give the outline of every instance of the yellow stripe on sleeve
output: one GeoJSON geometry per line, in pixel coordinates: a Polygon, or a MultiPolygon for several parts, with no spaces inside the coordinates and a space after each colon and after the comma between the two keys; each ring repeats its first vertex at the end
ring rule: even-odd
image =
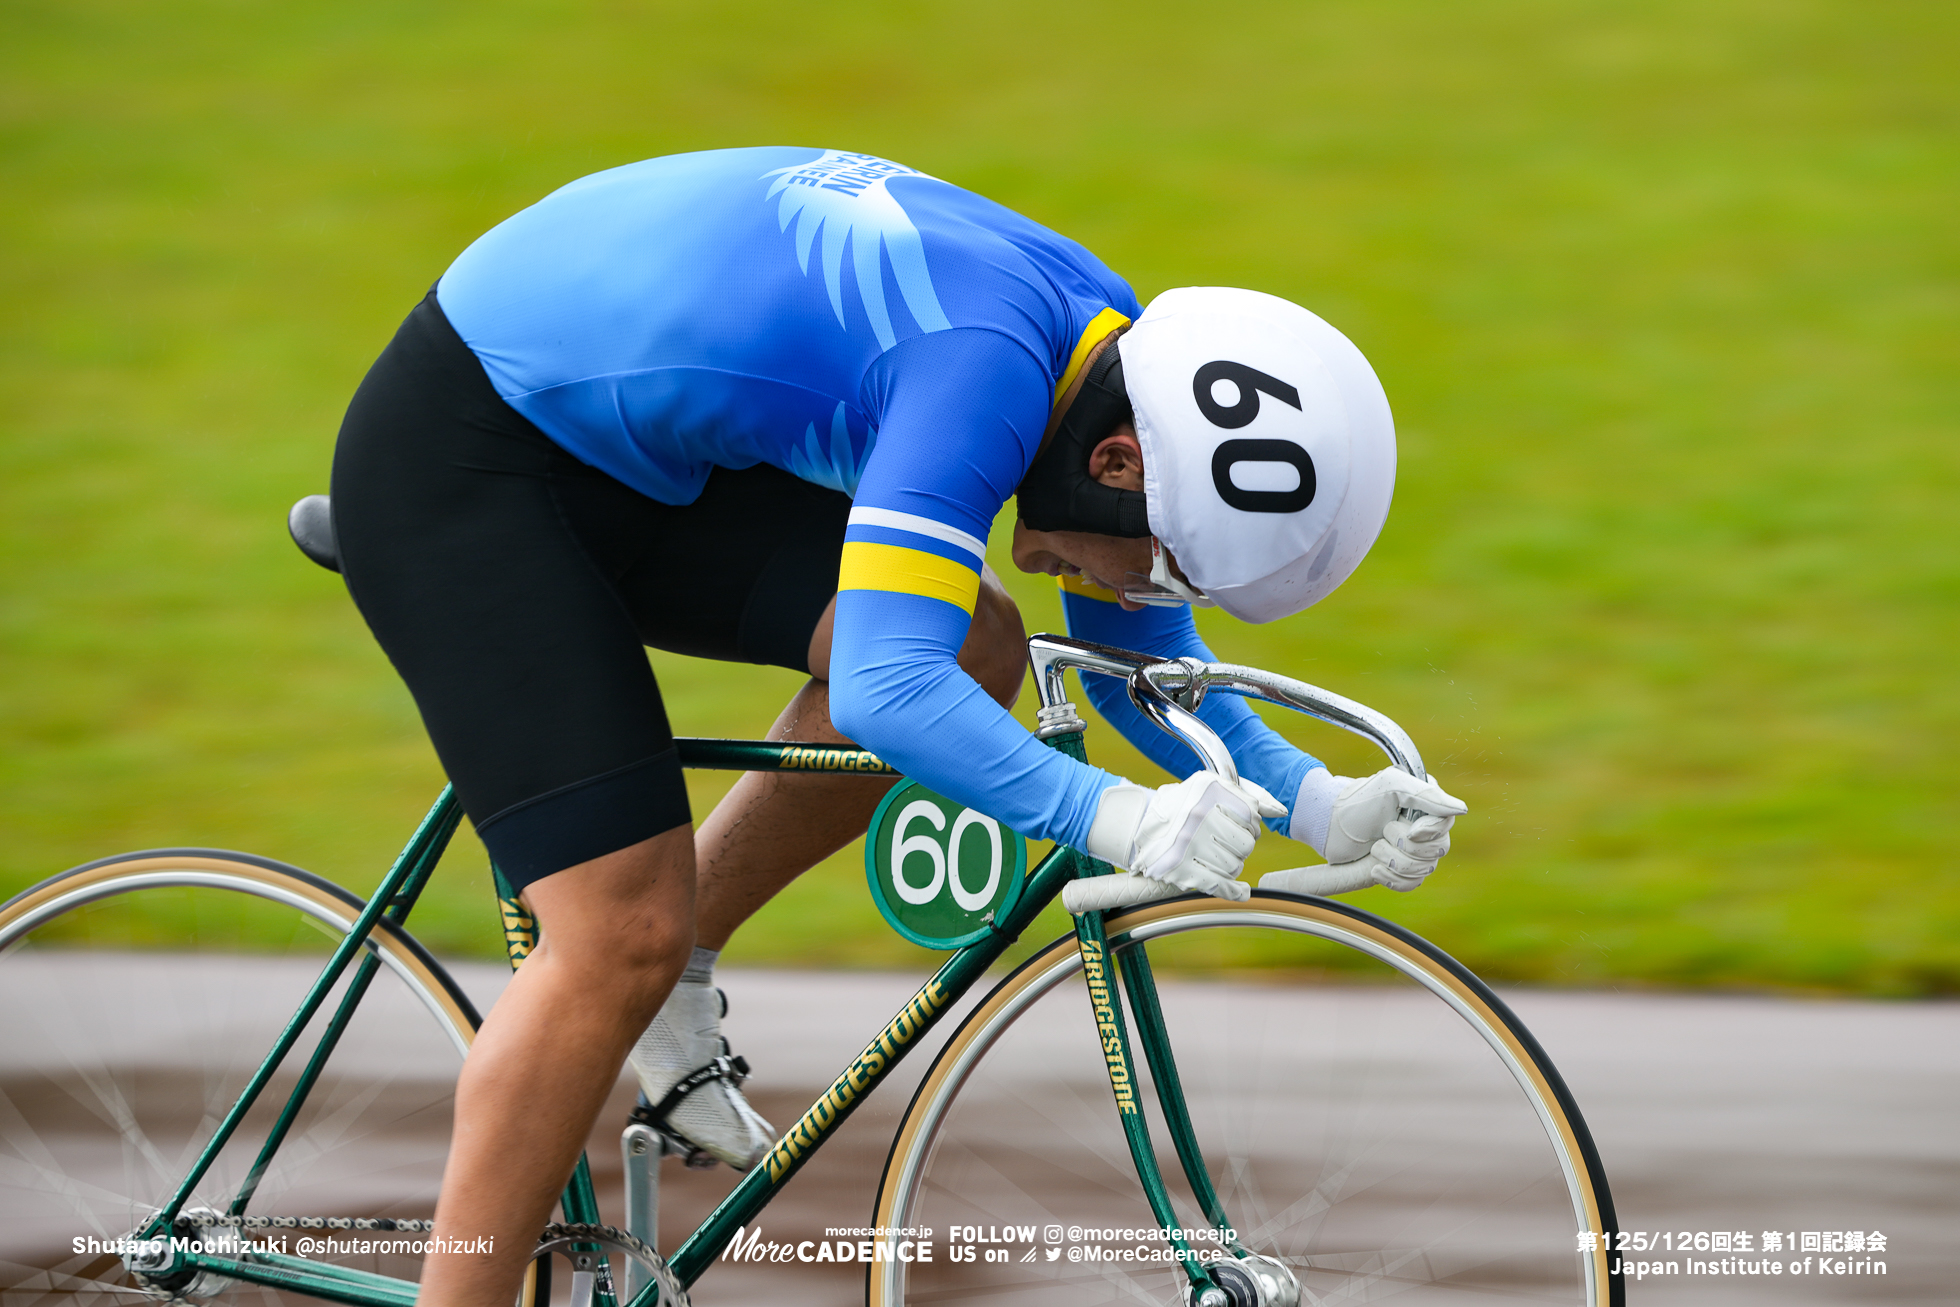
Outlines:
{"type": "Polygon", "coordinates": [[[1066,593],[1093,600],[1112,603],[1120,602],[1116,592],[1102,587],[1082,576],[1070,576],[1064,575],[1057,578],[1060,589],[1066,593]]]}
{"type": "Polygon", "coordinates": [[[848,541],[843,546],[838,590],[869,590],[911,594],[941,600],[973,613],[976,604],[979,576],[975,570],[932,553],[884,543],[848,541]]]}
{"type": "Polygon", "coordinates": [[[1130,318],[1111,307],[1106,307],[1093,318],[1083,332],[1073,350],[1066,368],[1055,390],[1054,402],[1058,403],[1081,370],[1091,350],[1110,332],[1130,323],[1130,318]]]}

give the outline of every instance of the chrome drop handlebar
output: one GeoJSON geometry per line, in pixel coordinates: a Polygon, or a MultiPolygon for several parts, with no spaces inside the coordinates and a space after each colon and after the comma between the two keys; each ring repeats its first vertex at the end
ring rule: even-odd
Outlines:
{"type": "MultiPolygon", "coordinates": [[[[1354,701],[1294,679],[1243,665],[1208,663],[1195,659],[1159,660],[1131,651],[1050,634],[1031,637],[1028,648],[1041,704],[1039,733],[1044,739],[1083,728],[1066,691],[1065,673],[1069,670],[1124,678],[1130,699],[1152,722],[1193,750],[1208,771],[1236,781],[1239,773],[1221,738],[1195,712],[1212,689],[1264,700],[1299,711],[1367,739],[1381,749],[1395,766],[1426,780],[1420,756],[1411,738],[1390,718],[1354,701]]],[[[1073,880],[1063,889],[1062,900],[1071,913],[1118,908],[1179,893],[1177,887],[1130,872],[1073,880]]],[[[1315,867],[1311,882],[1290,886],[1298,892],[1339,893],[1363,887],[1372,879],[1355,880],[1352,868],[1315,867]]]]}
{"type": "MultiPolygon", "coordinates": [[[[1410,737],[1391,718],[1355,701],[1297,680],[1248,666],[1186,659],[1161,661],[1139,653],[1052,634],[1032,636],[1027,646],[1046,723],[1069,703],[1065,681],[1068,669],[1124,678],[1131,700],[1152,722],[1192,749],[1207,770],[1237,781],[1237,769],[1222,740],[1195,712],[1208,691],[1218,689],[1294,709],[1375,743],[1397,768],[1427,779],[1419,752],[1410,737]]],[[[1042,727],[1044,737],[1072,728],[1059,723],[1042,727]]]]}

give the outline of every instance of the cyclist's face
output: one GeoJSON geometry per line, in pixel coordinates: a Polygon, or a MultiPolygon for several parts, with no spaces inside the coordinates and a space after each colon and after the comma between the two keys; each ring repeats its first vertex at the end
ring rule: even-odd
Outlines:
{"type": "MultiPolygon", "coordinates": [[[[1082,576],[1119,595],[1129,574],[1148,576],[1152,562],[1149,537],[1130,538],[1075,531],[1038,531],[1017,520],[1011,549],[1016,566],[1024,572],[1082,576]]],[[[1124,423],[1092,450],[1088,471],[1096,481],[1120,489],[1140,491],[1144,488],[1139,444],[1132,425],[1124,423]]],[[[1117,600],[1125,610],[1136,611],[1143,606],[1121,598],[1117,600]]]]}
{"type": "MultiPolygon", "coordinates": [[[[1149,575],[1152,563],[1149,537],[1128,538],[1073,531],[1036,531],[1017,520],[1013,537],[1012,554],[1016,567],[1025,572],[1064,576],[1082,576],[1102,588],[1120,593],[1129,574],[1149,575]]],[[[1118,601],[1125,610],[1135,611],[1143,607],[1120,597],[1118,601]]]]}

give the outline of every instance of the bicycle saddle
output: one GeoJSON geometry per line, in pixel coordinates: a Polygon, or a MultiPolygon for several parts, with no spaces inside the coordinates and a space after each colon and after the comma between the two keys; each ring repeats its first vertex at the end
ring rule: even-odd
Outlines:
{"type": "Polygon", "coordinates": [[[298,500],[289,512],[287,525],[294,542],[307,558],[322,567],[337,573],[341,570],[330,508],[330,497],[315,493],[298,500]]]}

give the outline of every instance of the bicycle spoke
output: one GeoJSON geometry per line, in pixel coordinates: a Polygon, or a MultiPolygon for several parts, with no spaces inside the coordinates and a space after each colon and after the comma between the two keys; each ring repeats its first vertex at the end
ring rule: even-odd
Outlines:
{"type": "MultiPolygon", "coordinates": [[[[0,913],[0,1038],[10,1049],[10,1069],[0,1092],[0,1185],[21,1217],[0,1231],[0,1301],[11,1307],[158,1297],[129,1274],[116,1255],[66,1255],[74,1233],[107,1241],[129,1236],[146,1223],[191,1167],[313,982],[355,910],[340,892],[301,872],[230,855],[197,855],[174,867],[167,856],[78,868],[73,911],[15,919],[0,913]],[[142,934],[157,922],[178,923],[191,946],[205,929],[239,931],[279,953],[220,960],[198,953],[87,953],[74,946],[142,934]]],[[[438,973],[384,928],[375,938],[384,962],[265,1175],[253,1208],[310,1215],[424,1215],[433,1208],[468,1015],[438,973]]],[[[306,1058],[309,1042],[302,1039],[231,1146],[219,1153],[185,1207],[226,1210],[306,1058]]],[[[216,1306],[284,1303],[287,1291],[212,1277],[201,1280],[193,1297],[216,1306]]],[[[318,1258],[320,1267],[414,1277],[418,1256],[361,1251],[318,1258]]]]}

